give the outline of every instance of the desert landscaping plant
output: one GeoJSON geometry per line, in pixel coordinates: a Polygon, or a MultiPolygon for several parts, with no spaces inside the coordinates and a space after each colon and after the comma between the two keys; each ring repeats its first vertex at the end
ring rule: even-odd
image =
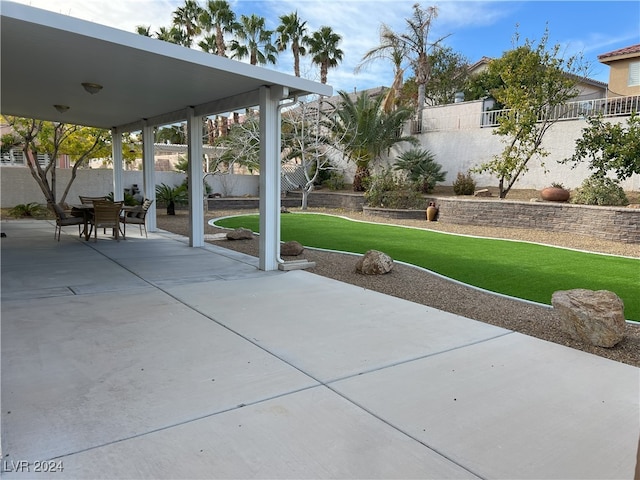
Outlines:
{"type": "Polygon", "coordinates": [[[397,157],[395,164],[394,169],[405,172],[409,180],[416,184],[420,192],[425,193],[431,193],[437,183],[445,180],[447,172],[442,172],[442,166],[435,161],[435,156],[428,150],[418,148],[414,148],[403,152],[397,157]]]}
{"type": "Polygon", "coordinates": [[[328,178],[321,183],[331,190],[335,191],[344,189],[346,185],[345,177],[343,173],[336,171],[331,171],[328,176],[328,178]]]}
{"type": "Polygon", "coordinates": [[[624,191],[614,179],[595,174],[584,180],[581,186],[577,189],[571,203],[593,205],[624,206],[628,205],[629,201],[624,191]]]}
{"type": "Polygon", "coordinates": [[[9,215],[15,218],[34,217],[41,217],[47,215],[48,211],[45,207],[35,202],[24,204],[19,204],[15,206],[8,211],[9,215]]]}
{"type": "MultiPolygon", "coordinates": [[[[124,195],[124,205],[129,206],[133,206],[141,204],[135,198],[132,194],[125,190],[124,195]]],[[[113,192],[110,192],[107,196],[107,197],[110,201],[114,201],[114,196],[113,192]]]]}
{"type": "Polygon", "coordinates": [[[417,189],[415,183],[409,180],[403,174],[396,174],[388,169],[384,169],[380,174],[371,176],[369,179],[364,196],[368,206],[373,207],[396,209],[421,209],[425,207],[425,200],[417,189]]]}
{"type": "Polygon", "coordinates": [[[604,122],[601,116],[594,116],[587,119],[588,127],[584,128],[581,135],[576,142],[575,152],[571,157],[561,161],[560,163],[572,163],[574,167],[587,160],[589,168],[597,175],[603,176],[610,172],[614,172],[619,181],[630,177],[635,173],[640,175],[640,115],[635,112],[628,118],[626,126],[620,122],[616,123],[604,122]]]}
{"type": "Polygon", "coordinates": [[[473,195],[475,191],[476,187],[476,183],[472,176],[470,172],[464,173],[458,171],[457,177],[453,184],[453,190],[456,195],[473,195]]]}
{"type": "Polygon", "coordinates": [[[185,184],[173,187],[163,183],[156,186],[156,201],[165,204],[167,209],[167,215],[175,215],[175,208],[176,204],[184,204],[188,203],[188,193],[185,184]]]}
{"type": "Polygon", "coordinates": [[[370,174],[370,167],[374,161],[396,144],[406,142],[416,145],[417,141],[414,137],[399,134],[404,124],[412,115],[412,110],[405,108],[399,108],[386,113],[382,107],[384,96],[379,95],[373,99],[364,91],[355,98],[346,91],[339,91],[340,103],[324,113],[323,126],[329,130],[336,141],[340,146],[346,158],[355,163],[356,169],[353,184],[353,191],[364,191],[366,182],[370,174]]]}

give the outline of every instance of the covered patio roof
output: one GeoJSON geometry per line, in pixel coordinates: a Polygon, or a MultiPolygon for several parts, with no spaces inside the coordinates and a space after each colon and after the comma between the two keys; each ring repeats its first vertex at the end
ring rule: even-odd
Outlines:
{"type": "MultiPolygon", "coordinates": [[[[123,199],[122,170],[122,132],[142,130],[143,147],[144,197],[155,200],[153,127],[187,120],[189,152],[190,246],[204,246],[203,213],[203,181],[194,181],[202,176],[202,118],[258,105],[260,112],[260,269],[277,270],[279,263],[280,168],[280,101],[309,94],[332,95],[330,86],[86,21],[3,0],[1,14],[1,114],[111,129],[113,138],[114,200],[123,199]],[[96,94],[87,93],[82,83],[98,84],[102,87],[96,94]],[[66,112],[56,106],[67,106],[66,112]]],[[[155,231],[155,203],[147,215],[149,231],[155,231]]]]}
{"type": "Polygon", "coordinates": [[[311,94],[332,95],[330,86],[132,33],[3,0],[1,14],[1,93],[3,114],[105,128],[117,127],[121,131],[142,129],[143,118],[152,126],[186,119],[184,109],[193,106],[197,115],[216,114],[258,105],[260,86],[280,86],[288,88],[288,96],[311,94]],[[82,82],[98,83],[104,88],[93,96],[83,89],[82,82]],[[53,105],[67,105],[69,110],[60,114],[53,105]]]}

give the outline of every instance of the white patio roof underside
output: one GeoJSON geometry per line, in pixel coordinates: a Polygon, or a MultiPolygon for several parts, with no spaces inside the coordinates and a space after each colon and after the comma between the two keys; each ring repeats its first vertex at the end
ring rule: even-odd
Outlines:
{"type": "MultiPolygon", "coordinates": [[[[278,104],[282,99],[309,94],[332,95],[332,87],[289,75],[70,17],[2,0],[1,10],[1,106],[2,114],[112,129],[114,133],[114,190],[116,199],[121,189],[120,133],[142,130],[145,146],[145,195],[155,197],[153,170],[153,127],[186,120],[191,128],[189,158],[202,158],[201,131],[202,117],[256,106],[260,107],[262,131],[261,170],[261,217],[270,217],[277,225],[266,225],[263,233],[270,231],[276,242],[279,219],[279,153],[277,147],[279,135],[278,104]],[[83,89],[82,82],[98,83],[104,88],[92,96],[83,89]],[[62,114],[53,105],[65,105],[70,108],[62,114]]],[[[190,197],[199,200],[191,202],[192,228],[190,242],[195,247],[203,243],[202,218],[202,182],[191,182],[190,197]]],[[[269,258],[278,255],[267,240],[268,246],[261,245],[261,268],[272,269],[275,263],[269,258]]],[[[189,178],[198,178],[202,173],[200,162],[193,162],[189,178]]],[[[153,218],[151,228],[155,228],[155,214],[153,218]]]]}

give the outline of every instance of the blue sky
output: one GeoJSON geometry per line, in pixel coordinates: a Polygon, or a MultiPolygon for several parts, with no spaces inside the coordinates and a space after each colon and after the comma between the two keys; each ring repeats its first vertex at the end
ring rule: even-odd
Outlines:
{"type": "MultiPolygon", "coordinates": [[[[589,77],[606,82],[608,78],[608,68],[597,61],[597,55],[635,44],[640,43],[640,1],[481,1],[456,1],[420,2],[423,7],[437,5],[440,13],[433,25],[431,40],[449,34],[444,43],[463,55],[472,63],[484,56],[498,57],[511,48],[517,24],[521,39],[539,40],[548,26],[551,45],[560,44],[565,57],[580,53],[589,65],[589,77]]],[[[414,0],[261,0],[228,0],[237,16],[255,13],[266,17],[268,28],[275,29],[279,21],[279,16],[296,11],[312,31],[326,24],[343,37],[340,47],[345,53],[342,64],[329,72],[328,82],[336,89],[352,91],[391,84],[393,66],[384,62],[378,62],[359,74],[354,74],[354,68],[360,61],[365,52],[379,43],[378,30],[383,22],[397,32],[404,31],[406,18],[411,17],[414,0]]],[[[17,2],[133,32],[137,24],[150,25],[153,32],[162,26],[170,26],[172,12],[185,0],[48,0],[12,0],[17,2]]],[[[289,73],[293,72],[291,55],[289,51],[281,53],[278,65],[269,67],[289,73]]],[[[319,80],[319,72],[306,59],[301,66],[302,76],[315,80],[319,80]]]]}

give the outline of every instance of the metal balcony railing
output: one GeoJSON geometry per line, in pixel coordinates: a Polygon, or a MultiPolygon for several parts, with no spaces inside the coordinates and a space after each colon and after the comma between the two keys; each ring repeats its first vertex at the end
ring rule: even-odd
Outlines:
{"type": "MultiPolygon", "coordinates": [[[[640,111],[640,96],[628,96],[624,97],[619,97],[571,102],[554,107],[553,111],[545,118],[550,118],[554,120],[573,120],[580,119],[594,115],[600,114],[605,117],[624,115],[630,115],[631,113],[640,111]]],[[[483,112],[482,117],[481,126],[486,127],[491,127],[499,125],[499,118],[509,111],[508,109],[483,112]]],[[[540,121],[544,120],[541,116],[540,121]]]]}

